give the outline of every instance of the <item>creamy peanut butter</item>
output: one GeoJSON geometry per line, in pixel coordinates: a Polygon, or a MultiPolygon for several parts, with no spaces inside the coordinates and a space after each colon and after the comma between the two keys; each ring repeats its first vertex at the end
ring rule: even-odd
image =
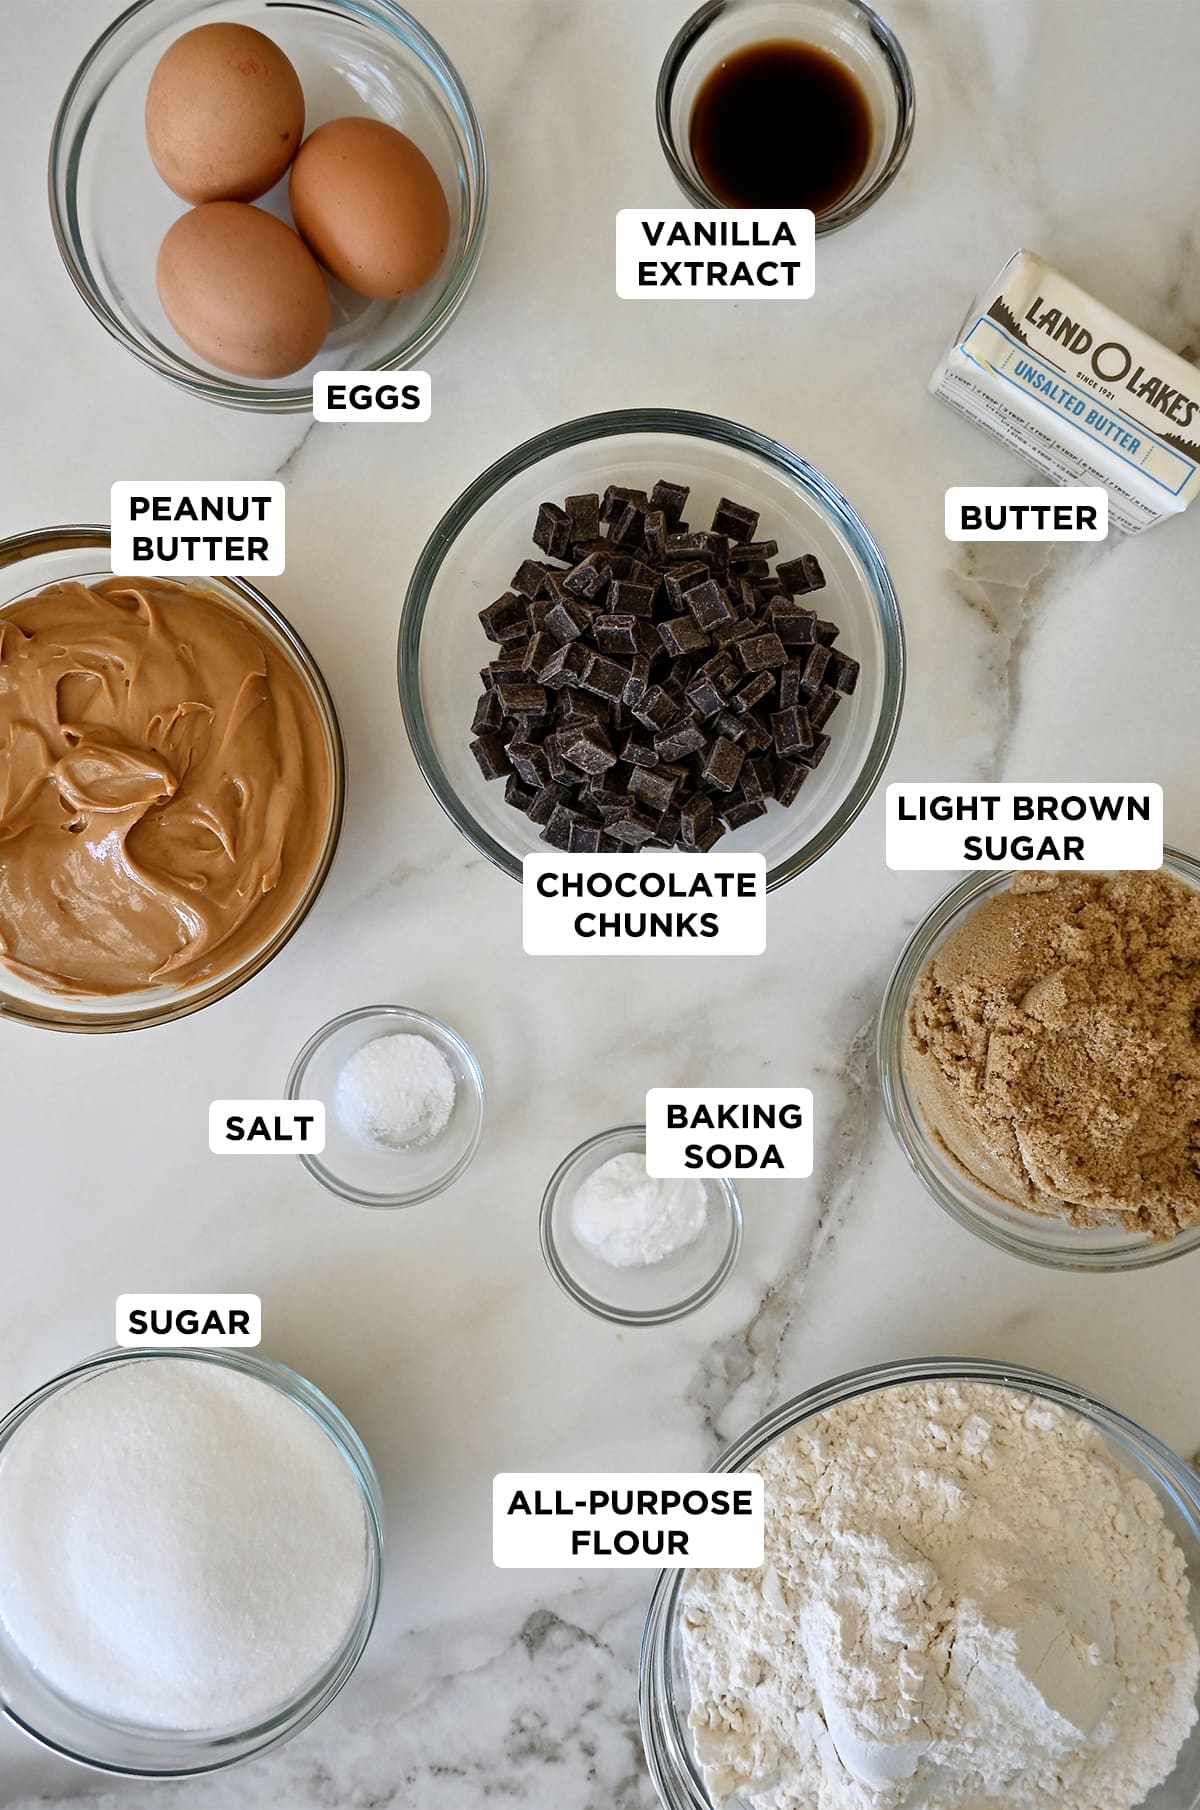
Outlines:
{"type": "Polygon", "coordinates": [[[256,627],[214,593],[157,579],[59,583],[0,612],[0,960],[23,978],[57,991],[109,995],[164,985],[184,986],[229,971],[271,935],[291,911],[318,861],[326,833],[332,776],[321,720],[297,669],[256,627]]]}

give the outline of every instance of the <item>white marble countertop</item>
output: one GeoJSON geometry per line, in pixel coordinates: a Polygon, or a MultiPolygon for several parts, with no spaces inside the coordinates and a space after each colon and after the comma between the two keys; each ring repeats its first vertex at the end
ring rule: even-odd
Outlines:
{"type": "Polygon", "coordinates": [[[436,388],[432,422],[392,433],[265,421],[195,403],[138,366],[90,319],[61,268],[46,216],[43,157],[60,92],[115,0],[0,0],[4,190],[1,532],[104,517],[116,476],[283,475],[289,491],[288,574],[266,586],[315,651],[342,710],[351,774],[347,828],[330,882],[300,934],[255,982],[196,1018],[128,1038],[67,1038],[0,1024],[4,1220],[0,1405],[111,1340],[114,1295],[130,1289],[255,1289],[264,1300],[265,1347],[331,1392],[367,1440],[386,1490],[391,1542],[381,1620],[360,1671],[324,1719],[276,1754],[212,1783],[115,1788],[0,1730],[0,1806],[95,1804],[197,1810],[415,1805],[422,1810],[649,1810],[636,1724],[636,1654],[651,1575],[517,1573],[490,1564],[490,1477],[498,1468],[700,1467],[771,1404],[834,1373],[878,1359],[951,1350],[1033,1363],[1093,1389],[1189,1453],[1200,1446],[1198,1259],[1114,1279],[1051,1273],[998,1254],[947,1220],[911,1176],[885,1125],[868,1055],[881,986],[904,936],[947,881],[885,870],[881,794],[819,867],[771,898],[770,954],[729,963],[536,960],[519,954],[519,889],[473,854],[428,795],[406,744],[392,672],[405,579],[431,525],[468,480],[514,442],[567,415],[645,401],[701,408],[749,422],[798,448],[856,502],[891,562],[908,630],[912,675],[891,777],[1155,778],[1165,785],[1168,840],[1199,850],[1197,519],[1087,552],[1036,549],[1016,557],[945,542],[941,495],[951,482],[1022,482],[1016,459],[925,396],[926,379],[969,300],[1020,243],[1037,249],[1170,346],[1200,359],[1200,248],[1195,229],[1195,93],[1200,11],[1182,0],[890,0],[919,91],[916,139],[899,181],[876,210],[820,246],[817,298],[790,306],[620,303],[612,290],[613,211],[677,201],[653,129],[653,81],[687,0],[422,0],[419,13],[462,70],[482,116],[494,178],[488,246],[467,306],[427,361],[436,388]],[[817,1100],[817,1168],[811,1183],[747,1186],[745,1254],[723,1295],[685,1323],[634,1335],[594,1322],[557,1292],[538,1254],[536,1211],[550,1169],[586,1133],[638,1117],[649,1084],[807,1082],[817,1100]],[[333,1013],[377,999],[416,1004],[459,1026],[482,1058],[491,1098],[475,1167],[451,1194],[414,1211],[374,1215],[333,1200],[291,1163],[221,1164],[205,1150],[208,1100],[278,1092],[298,1045],[333,1013]]]}

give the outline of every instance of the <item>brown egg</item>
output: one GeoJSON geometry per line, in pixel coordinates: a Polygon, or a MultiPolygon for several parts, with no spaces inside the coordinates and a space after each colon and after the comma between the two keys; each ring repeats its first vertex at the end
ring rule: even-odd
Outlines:
{"type": "Polygon", "coordinates": [[[319,126],[302,145],[289,178],[289,198],[296,226],[324,267],[356,292],[371,297],[396,297],[419,289],[433,277],[446,255],[450,234],[450,215],[444,192],[429,160],[409,138],[380,120],[349,116],[319,126]]]}
{"type": "Polygon", "coordinates": [[[225,199],[249,201],[263,194],[281,178],[300,146],[304,124],[304,98],[297,73],[283,51],[262,33],[242,24],[213,22],[188,31],[168,48],[155,68],[146,98],[145,125],[149,153],[160,176],[179,196],[194,203],[225,199]]]}
{"type": "Polygon", "coordinates": [[[330,302],[326,282],[316,262],[296,233],[274,216],[244,203],[224,201],[204,204],[183,215],[167,232],[159,251],[156,274],[159,295],[169,320],[183,339],[199,355],[226,372],[257,378],[279,377],[300,369],[318,353],[330,325],[330,302]]]}

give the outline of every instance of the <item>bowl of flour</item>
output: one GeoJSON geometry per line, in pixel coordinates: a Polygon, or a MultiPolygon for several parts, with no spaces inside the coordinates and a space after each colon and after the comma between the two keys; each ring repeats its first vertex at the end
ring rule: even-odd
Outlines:
{"type": "Polygon", "coordinates": [[[766,1558],[762,1569],[661,1573],[646,1622],[640,1690],[643,1739],[652,1776],[665,1810],[1000,1810],[1194,1810],[1200,1799],[1200,1478],[1159,1441],[1105,1405],[1043,1374],[979,1360],[933,1359],[854,1373],[795,1399],[758,1424],[721,1457],[717,1470],[761,1472],[766,1496],[766,1558]]]}

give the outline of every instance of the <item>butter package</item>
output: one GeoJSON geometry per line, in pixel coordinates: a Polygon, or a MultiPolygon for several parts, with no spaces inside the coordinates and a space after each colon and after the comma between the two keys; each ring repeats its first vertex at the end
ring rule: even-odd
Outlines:
{"type": "Polygon", "coordinates": [[[1109,491],[1109,523],[1134,534],[1184,510],[1200,488],[1200,371],[1101,304],[1033,253],[1017,252],[967,316],[956,340],[931,380],[930,391],[1009,444],[1053,482],[1102,485],[1109,491]]]}

